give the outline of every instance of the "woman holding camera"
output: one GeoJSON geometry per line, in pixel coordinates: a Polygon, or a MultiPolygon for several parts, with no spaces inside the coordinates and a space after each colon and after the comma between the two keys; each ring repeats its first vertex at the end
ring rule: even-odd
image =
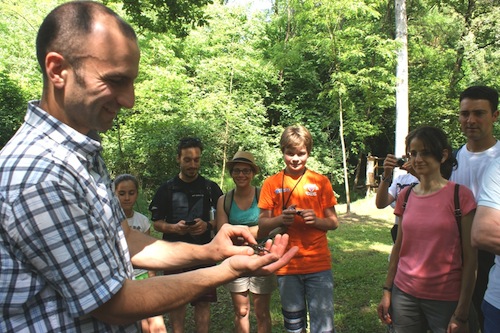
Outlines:
{"type": "MultiPolygon", "coordinates": [[[[405,187],[410,186],[419,182],[418,178],[415,176],[415,172],[412,168],[409,160],[401,158],[400,159],[389,153],[384,160],[383,166],[384,170],[381,176],[376,195],[376,204],[377,208],[382,209],[390,205],[394,209],[396,200],[399,194],[405,187]],[[402,170],[408,171],[407,173],[398,175],[393,179],[393,171],[397,166],[402,170]]],[[[399,223],[399,219],[396,215],[394,225],[391,230],[392,241],[395,242],[399,223]]]]}

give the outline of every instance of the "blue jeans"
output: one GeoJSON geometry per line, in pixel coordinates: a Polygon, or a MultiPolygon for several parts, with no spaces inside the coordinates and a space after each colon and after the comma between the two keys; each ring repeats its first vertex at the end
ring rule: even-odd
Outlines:
{"type": "Polygon", "coordinates": [[[482,307],[482,311],[484,315],[484,333],[496,333],[500,332],[500,309],[498,309],[486,301],[483,300],[482,307]]]}
{"type": "Polygon", "coordinates": [[[285,328],[287,332],[294,333],[305,332],[307,325],[307,313],[309,313],[310,325],[310,333],[331,333],[335,332],[334,326],[333,287],[333,276],[331,270],[308,274],[277,276],[281,300],[285,328]]]}

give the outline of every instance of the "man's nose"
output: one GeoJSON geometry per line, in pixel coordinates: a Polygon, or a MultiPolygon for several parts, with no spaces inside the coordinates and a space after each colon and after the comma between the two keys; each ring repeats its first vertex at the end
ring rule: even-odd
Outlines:
{"type": "Polygon", "coordinates": [[[133,107],[135,103],[135,89],[133,84],[130,84],[119,92],[117,99],[118,104],[123,107],[129,109],[133,107]]]}

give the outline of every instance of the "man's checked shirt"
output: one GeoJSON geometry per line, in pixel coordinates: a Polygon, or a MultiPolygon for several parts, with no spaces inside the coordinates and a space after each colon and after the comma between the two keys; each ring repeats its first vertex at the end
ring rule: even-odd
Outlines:
{"type": "Polygon", "coordinates": [[[30,102],[23,126],[0,153],[0,332],[138,332],[138,326],[111,326],[97,320],[89,314],[119,291],[126,279],[131,277],[132,270],[127,246],[120,223],[126,218],[117,199],[112,193],[110,178],[100,154],[101,144],[78,132],[54,118],[38,107],[36,102],[30,102]]]}

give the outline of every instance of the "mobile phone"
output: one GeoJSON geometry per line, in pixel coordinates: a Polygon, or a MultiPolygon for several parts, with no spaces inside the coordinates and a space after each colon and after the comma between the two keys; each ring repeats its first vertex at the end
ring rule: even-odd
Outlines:
{"type": "Polygon", "coordinates": [[[185,221],[185,225],[191,226],[195,224],[197,222],[193,220],[189,221],[185,221]]]}
{"type": "Polygon", "coordinates": [[[402,167],[406,162],[407,161],[403,158],[399,158],[396,163],[398,167],[402,167]]]}

